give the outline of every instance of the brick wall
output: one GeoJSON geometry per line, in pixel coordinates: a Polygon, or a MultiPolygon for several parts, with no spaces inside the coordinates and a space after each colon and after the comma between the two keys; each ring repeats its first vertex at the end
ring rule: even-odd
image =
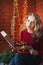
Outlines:
{"type": "MultiPolygon", "coordinates": [[[[10,30],[11,22],[10,24],[11,21],[13,9],[13,5],[12,0],[1,0],[0,3],[0,31],[5,30],[3,31],[7,31],[6,32],[11,38],[11,28],[10,30]]],[[[0,52],[7,50],[9,50],[10,49],[7,42],[6,41],[1,35],[0,33],[0,52]]]]}
{"type": "Polygon", "coordinates": [[[43,0],[36,0],[36,13],[38,13],[42,21],[43,24],[43,0]]]}

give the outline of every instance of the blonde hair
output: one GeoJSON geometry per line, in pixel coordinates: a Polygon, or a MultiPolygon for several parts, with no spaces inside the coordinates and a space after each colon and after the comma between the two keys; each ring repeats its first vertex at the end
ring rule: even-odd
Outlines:
{"type": "Polygon", "coordinates": [[[33,15],[35,17],[36,21],[36,25],[35,26],[38,24],[41,29],[42,24],[39,16],[39,15],[35,13],[31,13],[29,14],[28,14],[25,20],[21,26],[23,31],[23,29],[26,29],[26,22],[29,16],[33,15]]]}
{"type": "Polygon", "coordinates": [[[31,14],[27,15],[27,17],[21,26],[21,31],[25,29],[26,29],[26,22],[29,16],[33,15],[35,17],[36,21],[36,22],[33,33],[34,35],[33,36],[37,39],[39,39],[42,35],[42,30],[41,32],[42,27],[42,23],[40,18],[38,14],[34,13],[29,13],[31,14]],[[36,27],[36,31],[35,29],[36,27]]]}
{"type": "Polygon", "coordinates": [[[28,18],[27,16],[25,20],[21,25],[20,29],[20,33],[22,30],[26,29],[26,22],[28,18]]]}

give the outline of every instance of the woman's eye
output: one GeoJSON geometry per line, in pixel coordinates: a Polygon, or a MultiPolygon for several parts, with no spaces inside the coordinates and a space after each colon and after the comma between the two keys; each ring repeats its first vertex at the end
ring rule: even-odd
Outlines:
{"type": "Polygon", "coordinates": [[[31,24],[36,24],[33,22],[31,22],[31,24]]]}
{"type": "Polygon", "coordinates": [[[34,22],[33,23],[34,25],[34,22]]]}
{"type": "Polygon", "coordinates": [[[30,22],[34,24],[36,23],[32,22],[30,22]]]}

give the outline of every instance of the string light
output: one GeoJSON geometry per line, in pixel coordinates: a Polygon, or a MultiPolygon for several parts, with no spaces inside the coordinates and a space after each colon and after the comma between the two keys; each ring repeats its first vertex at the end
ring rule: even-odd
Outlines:
{"type": "Polygon", "coordinates": [[[23,11],[23,21],[25,21],[26,16],[27,18],[28,10],[28,0],[24,0],[23,11]]]}
{"type": "MultiPolygon", "coordinates": [[[[15,34],[16,32],[16,27],[17,25],[19,29],[19,26],[20,24],[21,26],[20,21],[20,17],[19,13],[20,15],[19,11],[19,7],[20,3],[19,5],[19,0],[14,0],[13,3],[13,15],[11,23],[11,30],[12,38],[14,41],[17,37],[17,35],[19,35],[19,30],[18,28],[17,31],[18,29],[18,34],[15,34]]],[[[26,16],[27,18],[28,10],[28,0],[24,0],[23,3],[22,7],[23,7],[22,13],[23,11],[23,15],[22,18],[23,16],[22,20],[24,23],[26,16]]],[[[21,13],[21,15],[22,15],[22,14],[21,13]]]]}
{"type": "Polygon", "coordinates": [[[18,0],[14,0],[13,3],[13,15],[11,23],[11,31],[13,42],[16,38],[15,34],[16,35],[15,33],[17,31],[15,29],[17,24],[16,21],[17,19],[20,20],[19,17],[20,19],[19,15],[19,11],[18,4],[18,0]]]}

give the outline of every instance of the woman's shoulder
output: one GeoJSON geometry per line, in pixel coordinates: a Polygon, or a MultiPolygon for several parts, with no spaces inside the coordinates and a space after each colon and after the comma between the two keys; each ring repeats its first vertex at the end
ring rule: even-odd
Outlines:
{"type": "Polygon", "coordinates": [[[28,31],[25,29],[20,32],[22,33],[26,33],[28,31]]]}

